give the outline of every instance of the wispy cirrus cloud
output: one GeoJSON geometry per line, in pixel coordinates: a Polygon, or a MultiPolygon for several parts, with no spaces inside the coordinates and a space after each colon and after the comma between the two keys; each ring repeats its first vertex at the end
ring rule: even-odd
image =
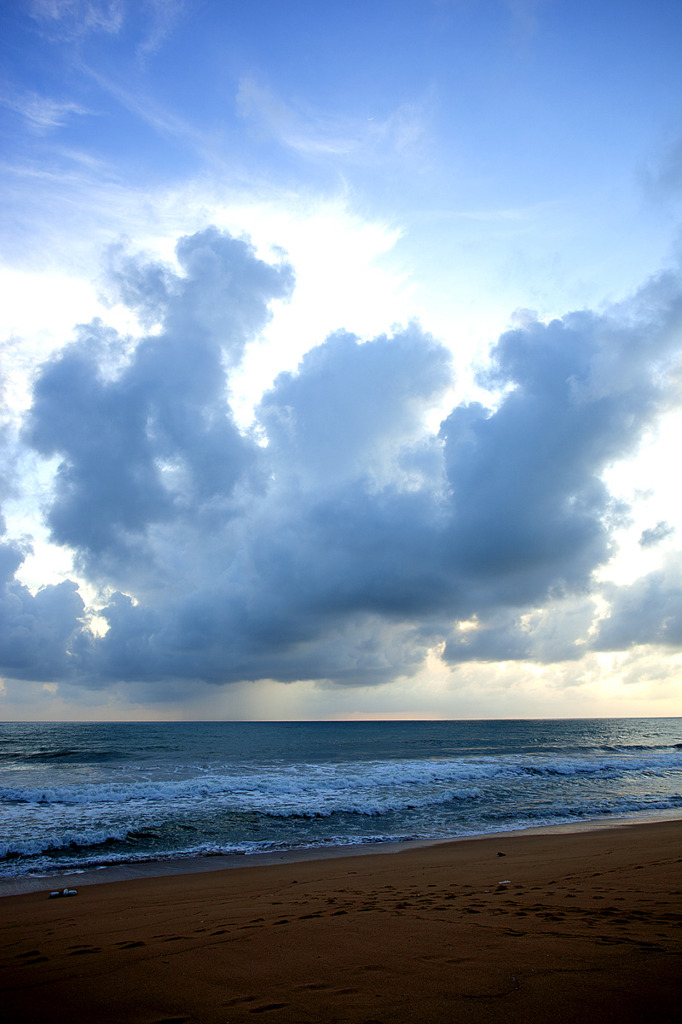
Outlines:
{"type": "Polygon", "coordinates": [[[58,100],[33,92],[8,91],[0,97],[0,103],[25,119],[31,129],[38,133],[45,133],[63,126],[74,116],[89,115],[93,113],[76,102],[65,100],[58,100]]]}
{"type": "Polygon", "coordinates": [[[138,39],[135,50],[139,62],[143,64],[161,48],[165,40],[175,29],[191,0],[141,0],[133,5],[129,0],[29,0],[28,13],[40,30],[53,40],[70,43],[77,40],[83,41],[92,36],[120,36],[125,26],[134,25],[138,39]]]}
{"type": "Polygon", "coordinates": [[[117,35],[124,23],[127,5],[125,0],[30,0],[29,11],[32,18],[42,27],[61,37],[78,37],[93,32],[98,32],[117,35]]]}
{"type": "Polygon", "coordinates": [[[188,0],[145,0],[144,7],[148,13],[149,25],[146,36],[137,46],[137,57],[143,64],[161,48],[165,40],[176,28],[183,15],[188,9],[188,0]]]}
{"type": "Polygon", "coordinates": [[[238,114],[255,132],[307,158],[339,157],[355,162],[361,162],[385,151],[403,155],[424,143],[428,118],[424,106],[416,103],[400,105],[386,118],[338,116],[320,113],[308,105],[287,103],[253,77],[247,76],[240,80],[236,101],[238,114]]]}
{"type": "Polygon", "coordinates": [[[138,117],[159,134],[180,139],[187,143],[203,145],[206,137],[196,128],[185,119],[169,111],[166,107],[143,92],[136,92],[115,79],[87,65],[83,65],[82,71],[99,86],[102,91],[117,101],[124,108],[138,117]]]}

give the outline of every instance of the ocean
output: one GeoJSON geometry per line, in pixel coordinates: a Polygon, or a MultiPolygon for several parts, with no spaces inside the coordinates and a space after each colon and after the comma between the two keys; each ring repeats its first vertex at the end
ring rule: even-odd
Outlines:
{"type": "Polygon", "coordinates": [[[414,840],[439,839],[682,809],[682,719],[269,723],[0,723],[0,878],[80,871],[115,864],[414,840]]]}

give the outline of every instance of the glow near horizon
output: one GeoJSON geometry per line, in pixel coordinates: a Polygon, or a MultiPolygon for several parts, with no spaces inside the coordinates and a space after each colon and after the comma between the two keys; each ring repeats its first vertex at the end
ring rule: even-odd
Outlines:
{"type": "MultiPolygon", "coordinates": [[[[455,89],[431,30],[435,69],[406,102],[411,87],[380,86],[380,68],[372,82],[373,104],[382,95],[382,116],[363,114],[353,87],[344,112],[332,72],[314,95],[306,72],[267,58],[281,24],[263,32],[254,14],[238,28],[259,60],[232,54],[223,129],[238,155],[207,129],[216,110],[178,96],[163,62],[179,52],[183,25],[208,44],[212,28],[226,28],[220,12],[180,3],[151,3],[145,26],[128,4],[33,4],[28,15],[10,16],[17,40],[34,39],[33,61],[16,62],[5,99],[14,147],[4,172],[16,195],[30,197],[28,212],[5,246],[3,281],[10,299],[2,314],[5,345],[7,413],[14,422],[29,407],[35,369],[70,339],[72,327],[98,316],[121,333],[142,333],[129,309],[100,301],[98,280],[106,246],[128,235],[130,249],[172,258],[176,240],[211,225],[251,237],[260,257],[269,261],[273,245],[284,249],[296,273],[297,285],[288,303],[274,302],[274,318],[247,347],[241,369],[231,378],[237,422],[245,429],[261,394],[281,370],[294,370],[305,352],[341,327],[369,340],[413,318],[451,349],[458,376],[431,416],[432,426],[456,404],[482,396],[471,373],[521,306],[536,309],[542,323],[580,308],[605,309],[673,262],[678,229],[663,222],[680,204],[674,186],[655,201],[640,184],[645,166],[653,179],[670,178],[675,101],[666,94],[680,72],[672,69],[664,24],[681,26],[673,4],[654,4],[662,24],[653,32],[650,12],[619,28],[613,48],[612,82],[599,75],[599,108],[616,100],[624,58],[645,30],[655,36],[635,80],[638,92],[627,117],[609,128],[614,156],[595,130],[604,124],[596,116],[585,135],[570,134],[577,153],[561,173],[549,146],[522,153],[530,130],[547,128],[548,105],[530,90],[543,79],[553,88],[544,52],[572,17],[577,48],[563,50],[564,70],[591,59],[599,29],[620,4],[600,4],[592,27],[586,6],[559,3],[432,5],[428,15],[477,41],[483,66],[512,77],[512,93],[523,100],[514,144],[511,118],[504,123],[491,80],[478,97],[469,90],[477,79],[470,54],[462,74],[469,91],[455,89]],[[42,51],[72,45],[80,22],[81,84],[49,75],[42,97],[33,76],[42,51]],[[121,144],[131,123],[143,142],[144,161],[157,186],[130,174],[131,149],[121,144]],[[137,92],[111,73],[114,55],[136,68],[137,92]],[[473,101],[456,134],[447,126],[450,102],[473,101]],[[495,177],[494,128],[512,173],[495,177]],[[71,224],[64,214],[72,195],[83,197],[71,224]],[[648,74],[656,50],[662,73],[657,87],[648,74]],[[494,116],[489,139],[475,124],[486,113],[494,116]],[[83,81],[101,109],[93,113],[81,96],[83,81]],[[453,204],[448,179],[454,169],[461,200],[453,204]],[[176,167],[164,165],[170,147],[183,155],[176,167]],[[115,128],[108,142],[93,119],[115,128]],[[516,53],[505,61],[499,56],[506,40],[516,53]],[[592,156],[591,179],[580,163],[592,156]],[[42,233],[56,255],[39,246],[42,233]],[[125,35],[137,38],[138,58],[125,35]],[[101,71],[89,65],[99,55],[101,71]]],[[[679,713],[679,645],[640,643],[617,651],[587,651],[581,660],[537,662],[516,657],[445,664],[436,643],[419,668],[379,684],[346,686],[311,681],[214,684],[130,682],[95,688],[37,679],[17,683],[3,666],[5,717],[264,717],[434,717],[501,717],[679,713]]],[[[657,417],[638,455],[605,471],[612,493],[630,505],[630,521],[611,528],[620,550],[592,578],[624,586],[659,569],[673,575],[682,517],[673,473],[681,424],[679,410],[657,417]],[[642,548],[638,538],[661,522],[668,525],[660,543],[642,548]]],[[[35,593],[45,585],[76,578],[87,601],[97,604],[97,586],[75,572],[69,547],[52,545],[40,520],[41,489],[52,474],[23,450],[22,488],[3,502],[9,540],[31,532],[34,548],[16,574],[35,593]]],[[[556,124],[586,111],[589,80],[576,91],[557,89],[556,124]]],[[[199,93],[217,67],[209,59],[204,70],[186,69],[184,82],[199,93]]],[[[413,3],[400,3],[399,28],[428,22],[413,3]]],[[[389,51],[380,56],[383,70],[397,71],[389,51]]],[[[370,22],[374,24],[392,5],[376,4],[370,22]]],[[[329,31],[344,17],[332,4],[329,31]]],[[[365,59],[359,40],[355,67],[365,59]]]]}

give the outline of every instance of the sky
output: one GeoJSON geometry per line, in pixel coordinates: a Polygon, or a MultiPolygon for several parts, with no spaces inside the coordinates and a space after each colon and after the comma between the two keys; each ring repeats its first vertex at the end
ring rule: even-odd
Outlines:
{"type": "Polygon", "coordinates": [[[4,720],[490,718],[682,715],[682,387],[682,6],[675,0],[252,0],[9,0],[1,7],[0,308],[0,715],[4,720]]]}

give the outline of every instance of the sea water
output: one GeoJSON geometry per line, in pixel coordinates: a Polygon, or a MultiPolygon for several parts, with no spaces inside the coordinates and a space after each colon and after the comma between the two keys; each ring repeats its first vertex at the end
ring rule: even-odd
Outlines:
{"type": "Polygon", "coordinates": [[[109,864],[193,857],[468,836],[536,826],[682,809],[682,718],[601,720],[271,723],[110,723],[0,724],[0,877],[80,870],[109,864]]]}

